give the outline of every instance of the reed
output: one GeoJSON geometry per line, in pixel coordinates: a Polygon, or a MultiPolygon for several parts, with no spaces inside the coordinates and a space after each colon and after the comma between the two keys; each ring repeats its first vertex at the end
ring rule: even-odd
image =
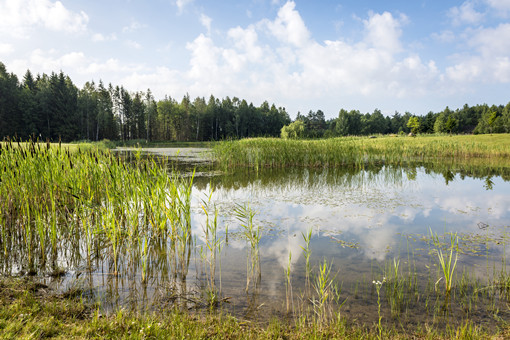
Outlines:
{"type": "Polygon", "coordinates": [[[218,210],[216,206],[210,209],[213,190],[209,193],[207,200],[202,200],[201,207],[206,217],[206,222],[202,227],[204,234],[204,238],[206,249],[205,253],[202,253],[203,259],[208,265],[208,284],[209,286],[207,291],[209,298],[209,306],[215,306],[218,304],[221,294],[221,252],[224,241],[218,235],[218,210]],[[216,277],[216,265],[219,261],[220,270],[220,287],[218,291],[215,283],[216,277]],[[210,210],[212,210],[212,215],[210,211],[210,210]],[[219,260],[217,258],[219,254],[219,260]]]}
{"type": "Polygon", "coordinates": [[[237,204],[233,212],[241,226],[243,231],[243,235],[250,248],[247,257],[247,271],[246,292],[248,292],[251,280],[255,278],[255,286],[257,286],[261,278],[260,261],[259,244],[261,236],[260,231],[260,226],[254,224],[254,218],[256,214],[248,204],[244,205],[237,204]]]}
{"type": "MultiPolygon", "coordinates": [[[[148,257],[157,237],[167,238],[170,242],[179,240],[180,267],[184,270],[191,238],[190,200],[192,180],[181,180],[177,174],[167,174],[166,164],[142,157],[138,152],[132,163],[127,165],[109,152],[95,149],[82,150],[79,146],[72,148],[34,142],[16,143],[10,142],[0,144],[0,197],[2,262],[7,263],[16,256],[23,271],[45,273],[49,263],[52,271],[56,271],[58,259],[74,258],[77,266],[83,253],[88,270],[93,270],[92,258],[98,259],[105,255],[109,256],[113,263],[113,273],[119,273],[119,260],[127,250],[139,248],[142,254],[142,275],[146,278],[148,267],[148,257]]],[[[16,267],[5,267],[10,270],[16,267]]]]}
{"type": "Polygon", "coordinates": [[[306,234],[302,232],[302,236],[305,243],[305,244],[304,248],[302,245],[301,249],[303,250],[305,261],[305,286],[304,297],[306,300],[309,298],[311,286],[310,288],[310,272],[311,274],[310,260],[311,254],[310,243],[312,235],[312,228],[310,228],[306,234]]]}
{"type": "Polygon", "coordinates": [[[510,135],[500,135],[494,138],[487,136],[432,136],[412,138],[399,138],[382,136],[375,139],[360,137],[347,137],[317,140],[298,140],[271,138],[256,138],[222,142],[215,145],[213,150],[216,161],[226,169],[238,167],[249,167],[257,169],[268,167],[339,167],[347,165],[353,165],[361,167],[372,162],[384,162],[388,164],[400,164],[405,161],[414,160],[438,160],[453,159],[457,160],[488,159],[501,159],[507,162],[510,157],[510,135]]]}
{"type": "Polygon", "coordinates": [[[292,269],[291,266],[292,253],[289,250],[289,255],[287,267],[284,271],[286,280],[285,279],[286,297],[286,308],[287,314],[289,314],[294,310],[293,303],[292,285],[291,274],[292,269]]]}
{"type": "MultiPolygon", "coordinates": [[[[340,297],[341,291],[335,283],[336,275],[332,275],[332,263],[328,263],[325,258],[322,263],[319,264],[318,272],[315,276],[312,286],[315,292],[315,296],[311,300],[313,306],[316,319],[319,324],[326,324],[333,315],[334,301],[338,304],[340,297]]],[[[339,308],[347,301],[345,300],[340,304],[339,308]]]]}

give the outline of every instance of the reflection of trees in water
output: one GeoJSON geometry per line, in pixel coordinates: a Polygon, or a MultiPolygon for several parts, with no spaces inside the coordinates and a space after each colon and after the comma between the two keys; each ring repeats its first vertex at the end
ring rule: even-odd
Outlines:
{"type": "Polygon", "coordinates": [[[400,165],[385,165],[381,163],[367,165],[362,168],[355,166],[348,166],[340,168],[325,168],[321,169],[311,168],[290,168],[276,169],[272,168],[255,170],[245,169],[238,169],[231,173],[213,177],[199,177],[194,180],[195,187],[202,191],[210,184],[217,188],[228,189],[237,189],[249,187],[255,183],[262,188],[278,186],[284,188],[297,188],[308,189],[330,187],[337,187],[352,188],[361,187],[379,181],[398,187],[402,185],[406,179],[410,181],[416,180],[419,172],[431,175],[435,174],[443,176],[446,186],[458,176],[462,181],[466,178],[475,178],[484,180],[486,189],[491,190],[494,184],[493,177],[500,177],[505,181],[510,181],[510,165],[487,162],[480,164],[462,164],[451,162],[407,162],[400,165]]]}

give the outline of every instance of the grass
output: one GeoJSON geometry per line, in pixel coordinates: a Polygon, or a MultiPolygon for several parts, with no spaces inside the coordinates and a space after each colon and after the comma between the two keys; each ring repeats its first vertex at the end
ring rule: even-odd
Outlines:
{"type": "Polygon", "coordinates": [[[395,137],[383,136],[374,139],[363,137],[347,137],[317,140],[287,140],[275,138],[256,138],[221,142],[215,145],[213,150],[217,162],[226,168],[241,167],[249,167],[257,169],[265,167],[338,167],[352,164],[361,166],[374,161],[381,161],[391,164],[400,164],[404,161],[417,160],[424,161],[428,160],[449,159],[461,160],[472,159],[496,159],[510,161],[510,134],[500,135],[439,136],[405,137],[395,137]]]}
{"type": "Polygon", "coordinates": [[[279,320],[273,320],[265,324],[248,322],[220,313],[216,314],[184,312],[174,309],[156,312],[132,313],[121,309],[105,316],[98,311],[97,306],[85,304],[81,299],[79,290],[57,295],[51,292],[48,288],[29,279],[12,278],[8,279],[2,278],[0,282],[0,302],[3,307],[0,311],[0,333],[2,339],[32,339],[36,338],[75,339],[250,339],[263,339],[371,339],[381,336],[387,339],[502,339],[510,337],[510,327],[489,331],[467,320],[459,326],[439,331],[425,324],[411,332],[396,328],[382,326],[381,329],[363,326],[338,316],[325,325],[320,325],[313,323],[289,323],[279,320]]]}
{"type": "Polygon", "coordinates": [[[176,174],[169,176],[164,165],[158,164],[152,159],[142,159],[139,154],[132,165],[126,165],[106,151],[96,150],[83,151],[79,147],[73,152],[63,146],[34,143],[6,143],[0,150],[1,177],[0,188],[0,209],[1,213],[0,228],[0,245],[3,250],[2,261],[14,261],[21,267],[18,272],[8,269],[6,274],[42,274],[58,270],[57,258],[69,258],[72,249],[74,262],[70,263],[70,267],[77,266],[82,257],[79,248],[85,245],[88,262],[95,253],[96,258],[111,258],[112,274],[117,275],[119,258],[125,258],[138,253],[130,251],[141,246],[145,257],[154,252],[153,245],[163,244],[169,252],[177,255],[169,259],[181,259],[178,264],[181,271],[186,271],[191,241],[190,202],[192,179],[182,179],[176,174]],[[148,235],[152,239],[143,241],[148,235]]]}

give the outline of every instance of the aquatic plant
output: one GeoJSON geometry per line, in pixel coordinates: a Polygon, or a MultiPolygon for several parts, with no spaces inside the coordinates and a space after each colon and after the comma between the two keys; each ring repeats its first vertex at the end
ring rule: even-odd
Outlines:
{"type": "Polygon", "coordinates": [[[234,215],[240,224],[243,230],[242,234],[248,243],[250,247],[247,257],[247,269],[246,292],[248,292],[251,280],[255,278],[255,285],[257,286],[261,278],[260,261],[259,244],[261,236],[260,231],[260,226],[254,224],[254,218],[256,214],[248,204],[243,205],[237,204],[234,210],[234,215]]]}
{"type": "Polygon", "coordinates": [[[386,281],[387,280],[384,276],[382,281],[378,281],[373,280],[372,283],[375,287],[377,294],[378,315],[378,325],[377,323],[378,331],[378,338],[382,340],[382,331],[383,329],[382,324],[381,303],[380,291],[382,286],[386,281]]]}
{"type": "Polygon", "coordinates": [[[293,305],[292,285],[291,274],[291,263],[292,255],[290,251],[289,250],[289,255],[287,267],[288,268],[284,269],[285,275],[286,281],[285,279],[286,297],[286,306],[287,314],[294,310],[293,305]]]}
{"type": "MultiPolygon", "coordinates": [[[[313,281],[312,286],[315,292],[315,296],[311,299],[316,319],[319,324],[325,324],[333,315],[333,303],[335,302],[338,304],[340,298],[341,290],[335,282],[336,276],[331,273],[332,267],[332,263],[328,263],[325,258],[322,263],[319,264],[318,272],[313,281]]],[[[345,300],[340,304],[339,308],[347,301],[345,300]]]]}
{"type": "Polygon", "coordinates": [[[443,250],[438,235],[430,231],[433,244],[436,246],[434,250],[437,256],[438,262],[443,275],[440,279],[444,279],[445,293],[447,297],[449,296],[452,288],[453,279],[456,266],[458,258],[458,240],[457,233],[450,235],[450,243],[449,252],[443,253],[443,250]]]}

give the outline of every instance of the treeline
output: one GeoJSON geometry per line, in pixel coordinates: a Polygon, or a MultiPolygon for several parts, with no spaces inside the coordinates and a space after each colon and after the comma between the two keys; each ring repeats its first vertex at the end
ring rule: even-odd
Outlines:
{"type": "Polygon", "coordinates": [[[372,113],[363,114],[356,110],[347,111],[341,108],[338,118],[326,120],[322,111],[311,111],[306,115],[298,114],[296,120],[282,129],[281,136],[287,138],[311,138],[382,134],[394,134],[423,133],[428,134],[437,133],[474,134],[497,133],[510,133],[510,102],[505,106],[501,106],[483,104],[470,107],[466,104],[460,109],[452,110],[447,107],[439,113],[430,112],[423,116],[414,115],[408,112],[401,114],[397,111],[391,116],[384,116],[378,108],[372,113]]]}
{"type": "Polygon", "coordinates": [[[281,128],[292,121],[284,108],[279,108],[266,102],[257,107],[245,100],[227,97],[221,100],[211,95],[209,99],[198,97],[193,100],[187,95],[179,102],[170,96],[156,102],[150,91],[130,93],[123,87],[87,82],[81,90],[75,86],[69,77],[62,72],[35,76],[28,70],[21,81],[13,73],[8,73],[4,65],[0,61],[0,138],[15,137],[25,140],[32,138],[68,141],[85,140],[120,140],[145,139],[149,141],[199,141],[262,136],[279,136],[281,128]]]}
{"type": "Polygon", "coordinates": [[[7,72],[4,64],[0,62],[0,138],[13,137],[24,139],[33,138],[68,141],[85,140],[121,140],[144,139],[150,141],[200,141],[261,136],[278,136],[294,138],[317,138],[354,135],[413,133],[510,133],[510,103],[505,106],[478,105],[471,107],[467,105],[454,111],[448,108],[438,113],[430,112],[423,116],[396,112],[391,116],[385,116],[377,109],[372,113],[362,113],[356,110],[349,111],[341,109],[337,118],[326,120],[323,111],[310,111],[306,116],[299,113],[293,123],[284,108],[269,105],[267,101],[257,107],[245,100],[227,97],[220,100],[211,95],[209,99],[198,97],[193,100],[187,95],[178,101],[170,96],[156,102],[151,91],[130,93],[123,87],[88,82],[79,90],[64,72],[34,76],[28,69],[21,82],[15,74],[7,72]]]}

